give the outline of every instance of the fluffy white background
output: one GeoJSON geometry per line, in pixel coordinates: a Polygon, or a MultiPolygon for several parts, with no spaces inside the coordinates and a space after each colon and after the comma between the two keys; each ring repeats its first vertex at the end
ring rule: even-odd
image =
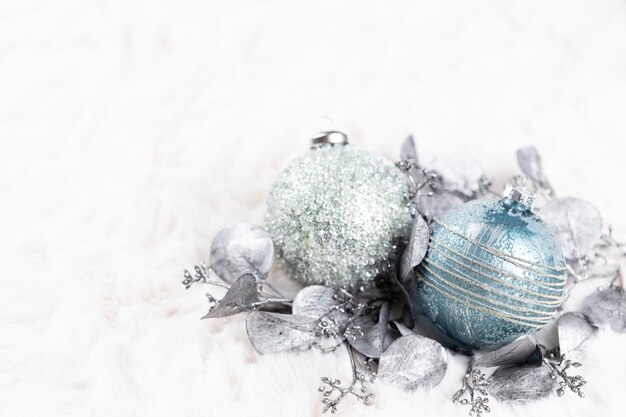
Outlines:
{"type": "MultiPolygon", "coordinates": [[[[515,169],[514,150],[532,142],[543,153],[546,171],[560,194],[588,198],[626,235],[623,189],[626,124],[626,3],[622,0],[462,1],[314,2],[78,0],[55,1],[3,0],[0,11],[0,416],[315,416],[321,413],[316,387],[321,375],[349,376],[348,363],[343,353],[258,356],[247,341],[242,315],[226,320],[199,321],[206,309],[203,287],[185,291],[180,284],[182,269],[207,258],[211,238],[221,227],[240,221],[262,223],[265,198],[275,176],[290,159],[307,149],[308,137],[318,130],[320,117],[328,116],[356,142],[393,159],[406,134],[414,132],[423,161],[440,154],[461,153],[475,156],[500,185],[515,169]]],[[[573,396],[515,408],[494,407],[494,416],[615,416],[624,393],[626,336],[605,331],[587,346],[591,356],[582,368],[589,381],[586,401],[573,396]]],[[[467,410],[448,401],[460,382],[463,362],[453,357],[444,383],[431,392],[409,395],[379,384],[374,389],[378,396],[372,408],[346,402],[339,412],[349,416],[408,415],[464,416],[467,410]]]]}

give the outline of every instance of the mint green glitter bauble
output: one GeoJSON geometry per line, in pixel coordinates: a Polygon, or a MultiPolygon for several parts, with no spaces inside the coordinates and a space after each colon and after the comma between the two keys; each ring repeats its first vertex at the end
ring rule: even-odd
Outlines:
{"type": "Polygon", "coordinates": [[[391,268],[392,260],[397,254],[398,244],[408,239],[413,218],[411,212],[408,179],[397,167],[357,146],[329,144],[313,149],[295,161],[283,172],[275,183],[269,197],[267,208],[266,226],[274,242],[280,263],[291,278],[305,285],[320,284],[352,290],[391,268]]]}
{"type": "Polygon", "coordinates": [[[548,228],[526,205],[506,197],[498,201],[474,201],[451,210],[433,224],[428,251],[422,263],[416,268],[417,282],[416,303],[433,322],[451,337],[469,346],[479,348],[498,348],[525,334],[532,333],[545,325],[552,318],[560,304],[566,279],[565,264],[560,245],[548,228]]]}

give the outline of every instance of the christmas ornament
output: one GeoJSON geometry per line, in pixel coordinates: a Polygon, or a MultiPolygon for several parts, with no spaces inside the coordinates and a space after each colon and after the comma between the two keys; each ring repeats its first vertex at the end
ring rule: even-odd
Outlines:
{"type": "Polygon", "coordinates": [[[448,335],[468,346],[482,348],[495,348],[505,345],[521,335],[531,333],[542,327],[552,318],[560,304],[566,279],[565,263],[560,245],[547,226],[532,211],[534,196],[514,186],[508,186],[503,198],[498,201],[474,201],[449,211],[439,220],[434,220],[428,251],[424,260],[416,269],[417,281],[417,302],[429,318],[448,335]]]}
{"type": "Polygon", "coordinates": [[[408,179],[397,167],[359,147],[347,144],[346,136],[338,132],[325,132],[313,140],[314,146],[309,152],[293,162],[280,176],[273,186],[268,202],[266,224],[277,250],[278,257],[287,273],[295,280],[305,285],[323,284],[352,290],[390,269],[399,244],[405,242],[410,234],[412,218],[408,179]]]}

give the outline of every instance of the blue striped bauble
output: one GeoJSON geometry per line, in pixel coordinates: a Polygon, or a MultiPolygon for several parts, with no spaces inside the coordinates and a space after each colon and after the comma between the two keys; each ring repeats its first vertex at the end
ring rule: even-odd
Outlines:
{"type": "Polygon", "coordinates": [[[428,251],[424,260],[416,269],[417,284],[415,302],[420,304],[421,311],[449,336],[470,347],[491,349],[501,347],[522,335],[532,333],[545,325],[554,315],[560,304],[566,279],[565,263],[560,245],[548,228],[531,210],[532,202],[517,199],[509,190],[509,195],[498,201],[473,201],[449,211],[441,218],[433,222],[428,251]]]}

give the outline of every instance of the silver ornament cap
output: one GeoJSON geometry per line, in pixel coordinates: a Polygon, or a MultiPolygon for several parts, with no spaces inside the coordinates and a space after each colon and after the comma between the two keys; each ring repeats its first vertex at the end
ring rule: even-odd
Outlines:
{"type": "Polygon", "coordinates": [[[524,178],[521,187],[514,183],[508,183],[505,187],[503,194],[503,198],[507,199],[531,211],[533,209],[535,201],[535,194],[532,192],[526,189],[526,178],[524,178]]]}
{"type": "Polygon", "coordinates": [[[348,145],[348,138],[346,134],[342,132],[333,130],[331,131],[323,131],[313,137],[311,140],[312,145],[311,146],[312,148],[316,148],[327,145],[348,145]]]}

